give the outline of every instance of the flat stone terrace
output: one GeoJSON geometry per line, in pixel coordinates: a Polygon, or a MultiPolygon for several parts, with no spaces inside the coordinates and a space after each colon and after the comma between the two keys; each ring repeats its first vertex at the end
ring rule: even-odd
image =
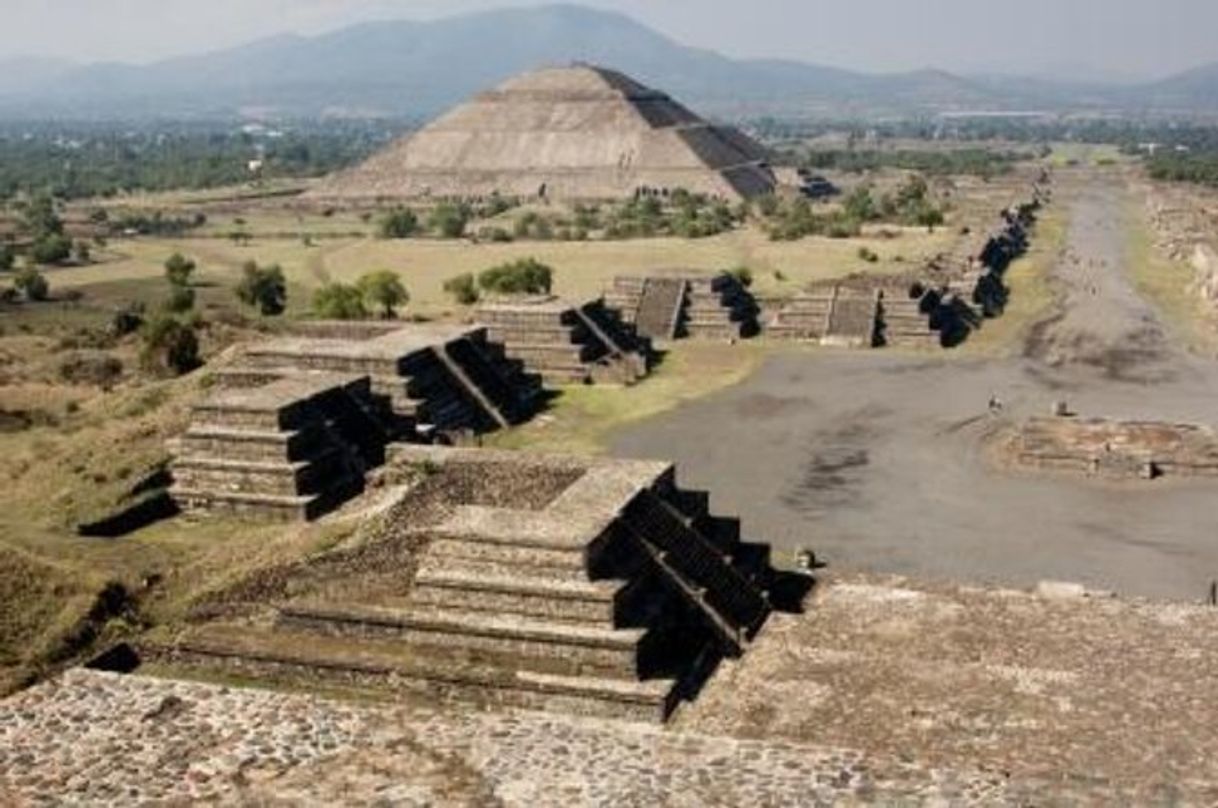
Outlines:
{"type": "Polygon", "coordinates": [[[1218,437],[1212,429],[1191,424],[1054,417],[1031,418],[1006,439],[1003,455],[1018,466],[1036,469],[1064,471],[1111,477],[1201,476],[1218,477],[1218,437]]]}
{"type": "Polygon", "coordinates": [[[666,727],[518,711],[443,710],[423,702],[387,704],[75,670],[0,703],[0,789],[15,805],[131,803],[180,800],[473,805],[580,805],[1093,804],[1198,805],[1218,801],[1218,723],[1215,719],[1218,609],[1083,595],[1069,586],[1047,586],[1039,593],[925,584],[902,579],[844,576],[822,582],[804,614],[774,616],[747,656],[725,665],[699,698],[666,727]]]}

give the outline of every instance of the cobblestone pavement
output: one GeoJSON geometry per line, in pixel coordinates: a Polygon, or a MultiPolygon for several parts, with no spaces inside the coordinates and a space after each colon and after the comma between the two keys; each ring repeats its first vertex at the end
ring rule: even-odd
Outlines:
{"type": "Polygon", "coordinates": [[[766,806],[897,800],[963,802],[1019,801],[1016,792],[1033,793],[1030,783],[1017,789],[1000,773],[929,770],[907,760],[873,760],[857,752],[781,742],[745,741],[611,721],[593,721],[530,713],[435,712],[328,700],[311,696],[75,670],[0,704],[0,790],[12,805],[201,803],[447,805],[581,805],[766,806]]]}

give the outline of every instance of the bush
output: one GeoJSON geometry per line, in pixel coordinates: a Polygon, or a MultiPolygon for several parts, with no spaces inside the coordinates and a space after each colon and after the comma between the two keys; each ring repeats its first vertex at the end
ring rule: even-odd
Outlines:
{"type": "Polygon", "coordinates": [[[478,278],[478,284],[484,291],[500,294],[548,294],[552,286],[552,269],[531,257],[500,265],[483,271],[478,278]]]}
{"type": "Polygon", "coordinates": [[[345,320],[353,320],[366,319],[369,315],[364,303],[364,296],[360,289],[355,286],[341,283],[329,283],[316,290],[313,296],[312,307],[314,314],[322,319],[345,320]]]}
{"type": "Polygon", "coordinates": [[[199,344],[195,331],[175,318],[168,316],[163,316],[149,323],[144,330],[144,348],[141,355],[142,366],[153,372],[177,375],[181,375],[196,369],[202,364],[199,357],[199,344]]]}
{"type": "Polygon", "coordinates": [[[42,236],[34,241],[30,248],[30,257],[34,263],[45,265],[63,263],[70,258],[72,250],[72,241],[61,234],[53,233],[42,236]]]}
{"type": "Polygon", "coordinates": [[[186,287],[190,285],[191,276],[197,267],[195,262],[179,253],[174,253],[164,263],[165,276],[171,285],[179,287],[186,287]]]}
{"type": "Polygon", "coordinates": [[[859,247],[857,254],[860,259],[868,263],[875,263],[879,261],[879,255],[872,250],[866,247],[859,247]]]}
{"type": "Polygon", "coordinates": [[[447,280],[442,287],[446,294],[450,294],[458,304],[468,306],[478,302],[479,294],[476,282],[472,273],[465,273],[447,280]]]}
{"type": "Polygon", "coordinates": [[[274,264],[263,268],[253,261],[247,261],[243,266],[243,277],[234,292],[241,302],[249,306],[257,307],[262,316],[276,316],[282,314],[286,308],[286,280],[280,265],[274,264]]]}
{"type": "Polygon", "coordinates": [[[10,244],[0,243],[0,271],[6,272],[12,270],[14,266],[16,257],[16,253],[14,249],[10,244]]]}
{"type": "Polygon", "coordinates": [[[43,275],[32,267],[26,267],[17,274],[14,280],[14,288],[21,292],[28,301],[45,301],[49,296],[49,284],[43,275]]]}
{"type": "Polygon", "coordinates": [[[441,203],[431,213],[428,218],[428,227],[444,238],[460,238],[464,235],[471,213],[468,206],[461,204],[441,203]]]}
{"type": "Polygon", "coordinates": [[[387,270],[380,270],[365,274],[357,282],[357,286],[366,301],[375,306],[379,306],[382,310],[383,319],[392,319],[396,318],[395,307],[407,303],[410,297],[398,274],[387,270]]]}
{"type": "Polygon", "coordinates": [[[193,309],[195,302],[195,290],[187,286],[171,284],[169,295],[165,302],[165,307],[167,311],[174,313],[184,313],[193,309]]]}
{"type": "Polygon", "coordinates": [[[400,207],[395,209],[384,216],[379,224],[379,234],[382,238],[391,239],[403,239],[408,238],[416,234],[419,227],[418,216],[409,208],[400,207]]]}
{"type": "Polygon", "coordinates": [[[122,337],[137,331],[144,325],[144,307],[142,303],[132,303],[116,312],[112,318],[110,330],[115,337],[122,337]]]}
{"type": "Polygon", "coordinates": [[[479,241],[497,243],[508,243],[513,241],[513,236],[503,227],[494,226],[481,228],[478,232],[477,235],[479,241]]]}

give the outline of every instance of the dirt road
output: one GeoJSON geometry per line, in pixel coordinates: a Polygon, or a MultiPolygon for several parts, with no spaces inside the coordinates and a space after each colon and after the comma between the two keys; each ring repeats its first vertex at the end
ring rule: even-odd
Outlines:
{"type": "Polygon", "coordinates": [[[1014,475],[993,468],[981,454],[985,435],[1006,421],[1049,412],[1055,400],[1064,399],[1080,414],[1218,424],[1218,363],[1193,357],[1174,345],[1152,307],[1136,293],[1125,267],[1125,191],[1118,183],[1096,176],[1072,188],[1059,188],[1057,203],[1070,209],[1068,244],[1051,275],[1059,308],[1030,332],[1020,357],[1000,360],[823,351],[775,356],[742,385],[626,431],[616,438],[615,453],[676,459],[684,483],[711,489],[716,510],[743,515],[748,534],[784,547],[808,546],[835,567],[1020,585],[1047,579],[1072,580],[1129,594],[1198,599],[1218,575],[1218,483],[1169,481],[1114,483],[1072,478],[1014,475]],[[1000,417],[987,412],[991,395],[1004,402],[1000,417]]]}

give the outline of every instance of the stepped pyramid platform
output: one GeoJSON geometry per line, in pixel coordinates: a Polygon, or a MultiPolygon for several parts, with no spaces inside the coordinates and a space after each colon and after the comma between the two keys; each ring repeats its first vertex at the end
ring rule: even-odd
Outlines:
{"type": "Polygon", "coordinates": [[[605,305],[620,312],[622,320],[633,325],[639,333],[653,340],[670,340],[682,337],[733,340],[754,335],[757,331],[757,307],[747,289],[731,274],[666,274],[654,276],[619,276],[604,294],[605,305]]]}
{"type": "Polygon", "coordinates": [[[879,315],[879,340],[884,346],[912,348],[938,348],[943,346],[943,335],[932,327],[930,314],[924,310],[924,298],[900,293],[899,289],[884,292],[881,300],[879,315]]]}
{"type": "Polygon", "coordinates": [[[515,299],[484,303],[478,307],[475,317],[485,327],[489,339],[502,345],[504,353],[510,359],[521,362],[528,372],[538,375],[549,385],[591,384],[595,383],[632,384],[646,376],[649,370],[650,344],[639,339],[634,330],[598,301],[580,305],[549,297],[515,299]]]}
{"type": "Polygon", "coordinates": [[[320,200],[363,201],[410,198],[466,198],[495,196],[576,200],[631,199],[640,194],[665,194],[678,188],[719,198],[749,198],[773,193],[777,184],[765,148],[734,128],[711,125],[661,92],[644,87],[620,72],[579,64],[523,74],[479,95],[358,166],[330,177],[305,196],[320,200]]]}
{"type": "Polygon", "coordinates": [[[184,511],[226,511],[288,520],[313,518],[363,490],[365,470],[383,461],[383,447],[388,438],[367,377],[314,371],[308,371],[255,388],[219,390],[193,407],[193,421],[185,434],[173,442],[171,495],[184,511]]]}
{"type": "Polygon", "coordinates": [[[783,301],[762,329],[767,336],[778,339],[818,342],[827,346],[855,348],[872,348],[877,344],[881,293],[877,290],[856,289],[843,283],[826,288],[817,288],[783,301]]]}
{"type": "Polygon", "coordinates": [[[772,610],[768,593],[776,580],[766,546],[741,542],[739,521],[711,515],[708,494],[679,489],[673,466],[661,462],[596,459],[396,444],[389,451],[389,465],[414,482],[388,514],[384,530],[364,544],[309,559],[296,576],[278,574],[273,589],[250,587],[275,601],[248,604],[189,631],[170,646],[146,650],[175,675],[222,672],[273,681],[285,680],[470,701],[654,721],[664,721],[680,700],[693,694],[722,658],[744,653],[772,610]]]}
{"type": "Polygon", "coordinates": [[[272,379],[290,377],[304,370],[320,370],[369,376],[372,392],[386,400],[400,434],[458,434],[502,428],[525,420],[534,409],[540,392],[540,380],[524,372],[521,364],[506,357],[502,347],[489,341],[484,328],[425,324],[317,323],[305,328],[319,336],[289,337],[247,347],[236,364],[217,373],[223,384],[236,387],[254,386],[272,379]]]}

